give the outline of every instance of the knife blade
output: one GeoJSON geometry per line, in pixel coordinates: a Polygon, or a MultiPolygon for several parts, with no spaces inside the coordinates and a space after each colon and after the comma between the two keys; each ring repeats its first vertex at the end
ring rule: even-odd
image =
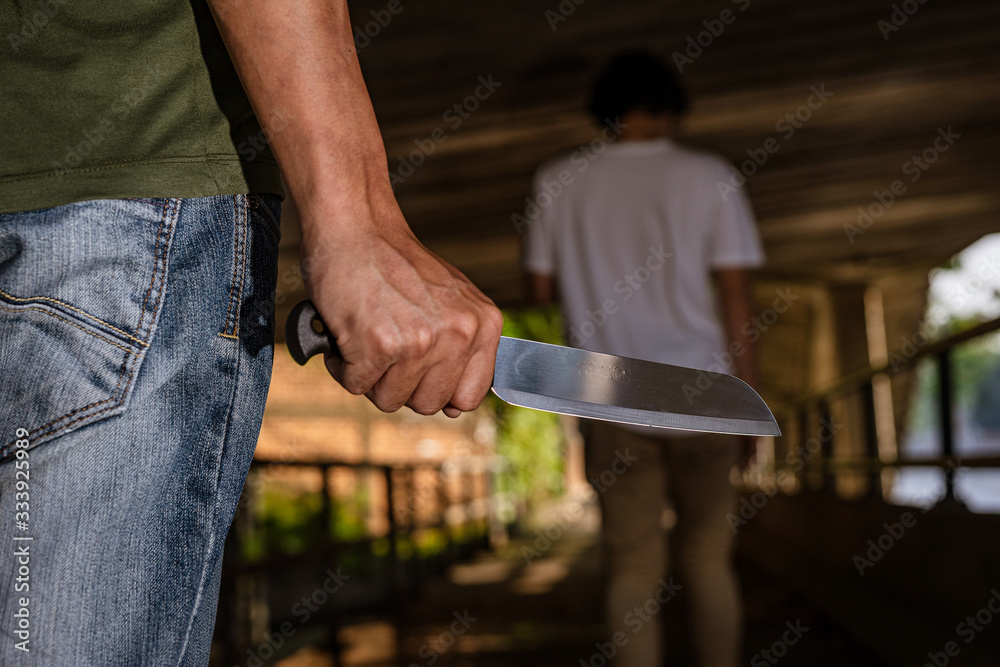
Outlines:
{"type": "MultiPolygon", "coordinates": [[[[502,336],[498,348],[492,391],[501,399],[510,404],[544,411],[629,424],[685,430],[750,435],[781,435],[770,409],[751,387],[735,376],[502,336]]],[[[338,354],[336,342],[309,300],[293,307],[286,324],[286,343],[293,359],[302,366],[314,355],[322,353],[338,354]]]]}

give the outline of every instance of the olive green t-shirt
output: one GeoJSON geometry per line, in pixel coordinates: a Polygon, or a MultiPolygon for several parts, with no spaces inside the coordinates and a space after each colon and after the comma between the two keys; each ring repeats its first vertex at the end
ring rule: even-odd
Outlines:
{"type": "Polygon", "coordinates": [[[204,0],[8,0],[0,4],[0,213],[44,208],[89,199],[129,197],[198,197],[222,194],[261,193],[282,194],[279,171],[267,143],[268,137],[284,128],[280,118],[263,132],[253,113],[204,0]]]}

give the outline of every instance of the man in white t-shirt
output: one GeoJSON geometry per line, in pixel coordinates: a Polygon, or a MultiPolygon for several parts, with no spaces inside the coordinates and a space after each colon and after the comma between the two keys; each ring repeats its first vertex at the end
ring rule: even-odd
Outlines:
{"type": "MultiPolygon", "coordinates": [[[[533,302],[542,305],[561,298],[569,344],[584,349],[721,372],[735,373],[752,386],[756,384],[756,365],[747,324],[751,316],[748,270],[763,263],[763,254],[749,203],[741,190],[721,197],[716,183],[729,181],[730,166],[719,157],[676,144],[672,139],[687,99],[668,69],[651,54],[633,53],[616,58],[596,83],[590,111],[604,125],[603,134],[586,148],[542,166],[536,174],[534,199],[525,228],[525,264],[533,302]]],[[[586,444],[587,474],[600,495],[609,568],[606,611],[616,666],[660,666],[662,658],[659,609],[665,604],[683,604],[688,611],[695,654],[702,667],[734,667],[739,663],[742,621],[741,604],[731,558],[733,535],[725,516],[735,508],[736,493],[729,481],[730,468],[739,461],[741,441],[748,457],[753,445],[734,436],[622,427],[603,422],[585,422],[583,428],[586,444]],[[664,528],[668,507],[676,511],[669,560],[664,528]]]]}

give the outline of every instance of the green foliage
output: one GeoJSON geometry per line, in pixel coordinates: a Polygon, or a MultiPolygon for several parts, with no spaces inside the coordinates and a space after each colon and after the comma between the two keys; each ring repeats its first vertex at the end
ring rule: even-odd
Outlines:
{"type": "MultiPolygon", "coordinates": [[[[931,287],[925,320],[933,322],[936,317],[942,320],[933,332],[932,340],[941,340],[979,325],[990,316],[986,311],[972,311],[958,307],[963,301],[976,293],[982,286],[982,271],[976,269],[978,265],[968,266],[963,257],[964,252],[953,256],[930,274],[931,287]],[[958,295],[951,300],[943,288],[934,289],[942,279],[959,283],[949,289],[958,295]]],[[[953,372],[953,396],[957,410],[973,412],[982,400],[979,394],[986,390],[987,377],[1000,362],[1000,335],[995,333],[976,338],[954,348],[950,355],[953,372]]],[[[916,384],[907,418],[907,431],[913,433],[937,428],[940,421],[938,398],[940,384],[936,359],[927,357],[921,361],[916,371],[916,384]]]]}
{"type": "Polygon", "coordinates": [[[256,520],[255,530],[243,542],[243,557],[248,561],[256,561],[275,554],[291,555],[301,553],[318,544],[322,534],[320,517],[321,497],[313,493],[291,493],[277,485],[265,487],[257,499],[255,508],[256,520]]]}
{"type": "MultiPolygon", "coordinates": [[[[386,536],[371,539],[367,532],[366,519],[369,513],[370,495],[366,487],[360,486],[350,495],[341,495],[331,500],[329,525],[324,528],[323,519],[322,494],[317,492],[302,492],[277,482],[263,485],[254,507],[256,521],[254,530],[242,540],[242,555],[245,562],[256,562],[275,555],[291,556],[302,554],[332,541],[340,545],[353,545],[357,548],[338,551],[338,558],[341,565],[351,564],[351,571],[360,573],[378,567],[378,562],[388,558],[391,548],[390,539],[386,536]]],[[[401,533],[396,536],[397,555],[402,560],[414,558],[427,559],[443,553],[449,546],[479,539],[487,528],[481,522],[471,522],[457,526],[420,528],[409,534],[401,533]]]]}
{"type": "Polygon", "coordinates": [[[971,409],[988,375],[1000,359],[1000,354],[997,353],[997,343],[1000,339],[997,333],[977,338],[955,348],[952,354],[952,361],[954,368],[955,396],[958,405],[964,408],[971,409]]]}
{"type": "Polygon", "coordinates": [[[922,359],[917,367],[915,384],[907,417],[907,432],[911,434],[936,428],[939,421],[937,409],[938,375],[934,359],[922,359]]]}
{"type": "Polygon", "coordinates": [[[299,493],[290,491],[279,484],[266,486],[257,501],[256,511],[257,519],[254,534],[244,542],[244,558],[250,561],[257,560],[270,555],[293,555],[302,553],[323,543],[326,536],[331,536],[335,541],[342,542],[363,539],[366,531],[365,520],[368,504],[367,490],[363,488],[357,490],[351,497],[334,499],[331,503],[329,526],[323,526],[322,497],[321,493],[299,493]]]}
{"type": "MultiPolygon", "coordinates": [[[[562,493],[564,467],[563,438],[558,417],[553,414],[511,406],[491,395],[490,403],[497,420],[497,452],[506,463],[498,478],[499,491],[506,494],[521,506],[532,505],[562,493]]],[[[533,309],[504,312],[504,335],[557,344],[562,344],[562,320],[557,309],[551,308],[545,310],[533,309]]]]}
{"type": "MultiPolygon", "coordinates": [[[[971,340],[954,348],[951,353],[953,381],[953,395],[956,409],[972,411],[989,374],[1000,362],[1000,334],[995,333],[971,340]]],[[[917,371],[917,383],[908,417],[908,429],[910,433],[937,428],[939,423],[938,394],[940,385],[936,358],[928,358],[921,361],[917,371]]]]}
{"type": "Polygon", "coordinates": [[[504,320],[503,335],[516,338],[520,338],[554,344],[564,344],[563,329],[563,320],[559,310],[555,306],[543,309],[534,308],[518,310],[507,310],[503,311],[504,320]]]}

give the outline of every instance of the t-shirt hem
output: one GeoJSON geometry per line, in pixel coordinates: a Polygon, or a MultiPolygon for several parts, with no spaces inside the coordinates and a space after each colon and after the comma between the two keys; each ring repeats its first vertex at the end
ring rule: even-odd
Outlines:
{"type": "Polygon", "coordinates": [[[112,163],[89,165],[70,170],[57,170],[0,177],[0,214],[41,209],[87,200],[113,198],[154,198],[169,197],[188,198],[240,194],[273,194],[283,198],[284,194],[278,165],[272,159],[260,158],[248,163],[230,155],[168,157],[149,160],[125,160],[112,163]]]}
{"type": "Polygon", "coordinates": [[[734,268],[745,268],[749,269],[763,267],[766,262],[766,258],[761,256],[749,257],[740,257],[734,256],[732,257],[724,257],[713,259],[710,263],[711,268],[715,269],[734,268]]]}
{"type": "Polygon", "coordinates": [[[555,273],[555,269],[553,265],[534,261],[526,261],[521,264],[526,272],[547,275],[551,275],[555,273]]]}

